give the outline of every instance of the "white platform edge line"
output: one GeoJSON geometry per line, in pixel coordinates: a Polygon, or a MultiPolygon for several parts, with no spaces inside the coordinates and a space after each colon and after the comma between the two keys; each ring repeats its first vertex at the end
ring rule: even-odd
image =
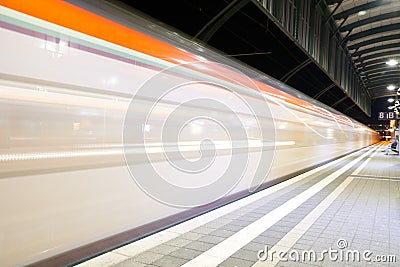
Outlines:
{"type": "Polygon", "coordinates": [[[348,170],[369,154],[373,150],[369,150],[340,169],[336,171],[308,189],[275,209],[223,241],[181,266],[187,267],[191,266],[195,267],[200,266],[205,267],[212,266],[212,267],[216,266],[228,258],[237,251],[277,222],[321,190],[331,182],[348,170]]]}
{"type": "Polygon", "coordinates": [[[301,237],[329,207],[354,179],[353,175],[357,174],[366,166],[373,156],[378,152],[377,150],[368,158],[350,175],[332,192],[318,205],[302,220],[283,237],[278,243],[268,250],[269,254],[266,258],[266,260],[271,259],[268,261],[258,261],[251,267],[257,267],[266,266],[271,267],[276,266],[279,262],[279,257],[272,258],[271,253],[280,251],[287,253],[301,237]]]}
{"type": "Polygon", "coordinates": [[[203,225],[231,212],[254,202],[310,176],[331,166],[339,163],[355,155],[361,151],[368,151],[375,148],[374,146],[370,146],[354,152],[304,173],[260,191],[241,199],[209,212],[186,221],[182,223],[134,242],[81,263],[74,266],[79,267],[88,267],[97,266],[95,267],[109,266],[108,256],[115,260],[111,264],[116,264],[135,256],[156,246],[171,240],[198,227],[203,225]],[[116,261],[117,257],[121,260],[116,261]]]}

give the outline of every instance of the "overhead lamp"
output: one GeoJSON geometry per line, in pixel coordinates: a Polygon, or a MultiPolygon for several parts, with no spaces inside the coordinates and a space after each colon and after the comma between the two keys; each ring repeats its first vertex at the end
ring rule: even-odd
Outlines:
{"type": "Polygon", "coordinates": [[[362,10],[358,12],[358,15],[361,16],[365,15],[367,12],[364,10],[362,10]]]}
{"type": "Polygon", "coordinates": [[[398,64],[398,61],[394,59],[392,59],[386,62],[386,64],[390,66],[394,66],[398,64]]]}
{"type": "Polygon", "coordinates": [[[395,88],[395,86],[393,85],[388,85],[387,88],[389,90],[394,90],[395,88]]]}
{"type": "Polygon", "coordinates": [[[387,101],[391,103],[395,101],[394,100],[393,98],[389,98],[387,101]]]}

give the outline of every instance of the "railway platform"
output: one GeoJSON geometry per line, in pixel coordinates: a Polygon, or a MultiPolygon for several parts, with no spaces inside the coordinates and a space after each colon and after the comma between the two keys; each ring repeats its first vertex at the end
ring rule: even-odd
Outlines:
{"type": "Polygon", "coordinates": [[[132,266],[136,267],[153,266],[163,267],[182,266],[230,266],[244,267],[269,266],[399,266],[400,258],[400,157],[394,153],[385,154],[385,143],[381,142],[348,155],[224,206],[169,228],[86,261],[75,266],[79,267],[106,266],[125,267],[132,266]]]}

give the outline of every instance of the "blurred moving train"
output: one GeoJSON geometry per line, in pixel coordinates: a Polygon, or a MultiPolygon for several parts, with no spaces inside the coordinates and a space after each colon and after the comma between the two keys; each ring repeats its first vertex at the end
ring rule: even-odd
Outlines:
{"type": "Polygon", "coordinates": [[[214,50],[192,41],[181,34],[161,27],[108,1],[70,1],[48,0],[23,1],[1,0],[0,123],[0,266],[20,266],[60,259],[59,254],[76,263],[83,257],[90,256],[117,245],[138,238],[279,181],[301,171],[377,142],[378,134],[367,127],[275,80],[214,50]],[[210,193],[203,194],[202,188],[208,188],[210,193]],[[98,245],[105,240],[108,247],[98,245]]]}

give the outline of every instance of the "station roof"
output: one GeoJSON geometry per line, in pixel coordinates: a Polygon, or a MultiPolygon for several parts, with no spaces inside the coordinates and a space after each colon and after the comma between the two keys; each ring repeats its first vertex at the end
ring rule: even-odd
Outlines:
{"type": "Polygon", "coordinates": [[[343,45],[347,47],[353,59],[353,61],[372,99],[394,95],[396,95],[397,90],[400,86],[400,0],[377,0],[373,1],[363,0],[326,0],[331,12],[331,16],[335,21],[337,25],[337,31],[339,31],[343,39],[343,45]],[[397,65],[392,66],[385,64],[391,60],[399,62],[397,65]],[[394,85],[396,90],[388,90],[387,85],[394,85]]]}
{"type": "MultiPolygon", "coordinates": [[[[337,80],[309,54],[307,50],[290,33],[286,32],[277,19],[262,6],[268,3],[281,4],[289,1],[247,0],[195,0],[161,1],[156,2],[135,0],[131,1],[117,0],[106,0],[106,1],[122,3],[127,10],[131,8],[154,22],[185,35],[189,38],[203,43],[227,55],[267,74],[327,105],[365,124],[370,124],[372,112],[364,107],[371,104],[360,105],[360,99],[365,98],[373,102],[395,94],[397,89],[390,92],[386,87],[392,83],[398,87],[400,82],[399,78],[400,66],[388,66],[385,62],[393,58],[400,61],[400,0],[378,0],[374,1],[360,0],[309,0],[299,1],[299,5],[314,4],[313,8],[321,10],[325,17],[325,26],[332,25],[333,34],[343,48],[356,72],[358,81],[367,90],[359,93],[358,100],[337,80]]],[[[327,54],[327,64],[333,60],[328,51],[322,51],[321,54],[327,54]]]]}

